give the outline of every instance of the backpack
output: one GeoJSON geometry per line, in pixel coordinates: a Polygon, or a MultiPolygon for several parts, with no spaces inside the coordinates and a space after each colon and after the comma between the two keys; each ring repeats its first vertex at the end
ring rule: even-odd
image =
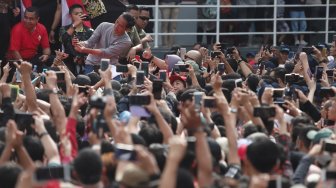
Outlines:
{"type": "MultiPolygon", "coordinates": [[[[217,8],[215,7],[204,7],[206,8],[202,8],[201,13],[202,11],[202,15],[206,18],[212,19],[216,18],[217,14],[217,8]]],[[[205,4],[203,5],[217,5],[217,0],[206,0],[205,4]]]]}

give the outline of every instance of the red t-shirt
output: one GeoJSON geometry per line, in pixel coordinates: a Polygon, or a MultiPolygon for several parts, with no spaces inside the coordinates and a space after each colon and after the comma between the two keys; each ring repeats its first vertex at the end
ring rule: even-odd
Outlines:
{"type": "Polygon", "coordinates": [[[20,22],[13,27],[11,33],[10,46],[9,50],[12,51],[18,51],[23,59],[28,60],[32,59],[37,53],[38,48],[41,44],[42,49],[49,48],[49,44],[47,31],[45,27],[42,24],[38,23],[37,24],[33,32],[31,32],[26,28],[24,26],[23,22],[20,22]]]}

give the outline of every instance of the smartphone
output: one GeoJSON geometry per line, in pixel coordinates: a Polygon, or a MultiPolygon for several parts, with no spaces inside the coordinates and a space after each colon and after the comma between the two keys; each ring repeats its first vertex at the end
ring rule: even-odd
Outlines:
{"type": "Polygon", "coordinates": [[[217,65],[217,69],[220,74],[223,74],[225,71],[225,64],[224,63],[220,63],[217,65]]]}
{"type": "Polygon", "coordinates": [[[57,83],[64,83],[65,81],[65,72],[63,71],[55,71],[57,78],[57,83]]]}
{"type": "Polygon", "coordinates": [[[275,115],[275,108],[273,107],[266,106],[263,106],[259,107],[255,107],[253,113],[254,117],[258,117],[266,119],[267,118],[274,117],[275,115]]]}
{"type": "Polygon", "coordinates": [[[239,79],[235,80],[235,87],[243,88],[241,87],[243,87],[242,83],[242,79],[239,79]]]}
{"type": "Polygon", "coordinates": [[[291,51],[290,51],[288,55],[288,60],[291,60],[295,58],[295,52],[291,51]]]}
{"type": "Polygon", "coordinates": [[[141,70],[144,71],[144,75],[147,77],[148,77],[149,71],[149,62],[142,62],[141,65],[141,70]]]}
{"type": "Polygon", "coordinates": [[[8,64],[9,62],[9,67],[12,68],[16,68],[15,64],[14,63],[19,61],[15,60],[7,60],[8,64]]]}
{"type": "Polygon", "coordinates": [[[178,69],[179,71],[180,72],[189,72],[188,67],[189,69],[189,65],[187,64],[176,64],[175,66],[177,71],[178,69]]]}
{"type": "Polygon", "coordinates": [[[115,155],[116,159],[126,161],[135,161],[136,159],[136,153],[134,149],[134,145],[122,144],[118,143],[120,144],[115,144],[115,155]]]}
{"type": "Polygon", "coordinates": [[[161,100],[162,99],[161,94],[162,94],[163,82],[161,79],[156,79],[154,80],[153,81],[153,91],[154,99],[159,100],[161,100]]]}
{"type": "Polygon", "coordinates": [[[143,71],[137,71],[136,76],[136,85],[139,86],[143,85],[144,84],[144,80],[145,72],[143,71]]]}
{"type": "Polygon", "coordinates": [[[199,111],[201,107],[202,104],[203,92],[194,92],[193,94],[194,98],[194,102],[196,109],[197,110],[199,111]]]}
{"type": "Polygon", "coordinates": [[[220,56],[221,54],[221,52],[219,51],[211,51],[211,55],[210,55],[212,59],[213,59],[220,56]]]}
{"type": "Polygon", "coordinates": [[[215,98],[211,96],[207,96],[203,97],[203,106],[207,108],[215,108],[217,106],[215,98]]]}
{"type": "Polygon", "coordinates": [[[109,129],[106,121],[102,113],[101,113],[94,119],[93,124],[93,131],[98,137],[99,138],[104,138],[104,133],[109,132],[109,129]]]}
{"type": "Polygon", "coordinates": [[[89,93],[89,87],[87,86],[78,86],[79,94],[81,93],[85,93],[84,94],[86,97],[89,93]]]}
{"type": "Polygon", "coordinates": [[[333,35],[333,41],[336,41],[336,35],[333,35]]]}
{"type": "Polygon", "coordinates": [[[265,70],[265,65],[262,61],[259,66],[259,75],[262,75],[264,68],[265,70]]]}
{"type": "Polygon", "coordinates": [[[116,72],[118,72],[127,73],[128,71],[128,66],[126,65],[116,65],[116,72]]]}
{"type": "Polygon", "coordinates": [[[21,74],[17,68],[16,69],[15,75],[16,81],[14,81],[18,83],[23,81],[21,79],[21,74]]]}
{"type": "Polygon", "coordinates": [[[227,48],[226,53],[227,54],[233,54],[233,51],[236,49],[233,47],[229,47],[231,48],[227,48]]]}
{"type": "Polygon", "coordinates": [[[313,47],[302,47],[302,52],[304,52],[308,55],[313,53],[314,50],[313,47]]]}
{"type": "Polygon", "coordinates": [[[167,76],[167,71],[165,70],[160,70],[159,73],[159,78],[164,82],[166,82],[167,76]]]}
{"type": "Polygon", "coordinates": [[[100,68],[100,70],[104,71],[108,69],[110,62],[110,60],[108,59],[103,59],[105,58],[101,59],[100,68]]]}
{"type": "Polygon", "coordinates": [[[332,152],[330,153],[335,153],[336,151],[336,142],[333,140],[327,139],[323,141],[322,147],[323,151],[332,152]]]}
{"type": "Polygon", "coordinates": [[[320,90],[320,94],[321,98],[330,98],[335,96],[335,94],[332,88],[330,87],[321,87],[320,90]]]}
{"type": "Polygon", "coordinates": [[[284,88],[280,88],[280,89],[277,88],[273,88],[273,98],[275,99],[279,98],[283,98],[284,94],[284,88]]]}
{"type": "Polygon", "coordinates": [[[129,98],[129,102],[131,106],[135,106],[134,105],[136,106],[149,105],[151,101],[150,98],[150,96],[146,95],[130,95],[129,98]]]}
{"type": "Polygon", "coordinates": [[[11,98],[11,101],[14,102],[16,101],[17,97],[19,94],[19,86],[15,85],[10,85],[11,91],[11,96],[10,94],[11,98]]]}
{"type": "Polygon", "coordinates": [[[322,77],[324,69],[324,67],[320,66],[316,66],[315,69],[315,78],[317,82],[321,82],[322,77]]]}
{"type": "Polygon", "coordinates": [[[326,70],[326,73],[328,77],[333,78],[334,76],[334,70],[333,69],[330,69],[326,70]]]}
{"type": "Polygon", "coordinates": [[[88,15],[82,15],[81,18],[83,21],[89,21],[90,20],[90,16],[88,15]]]}
{"type": "Polygon", "coordinates": [[[33,176],[35,181],[38,182],[46,182],[50,180],[56,180],[71,181],[71,167],[68,165],[63,165],[61,166],[56,166],[40,167],[36,169],[33,176]]]}

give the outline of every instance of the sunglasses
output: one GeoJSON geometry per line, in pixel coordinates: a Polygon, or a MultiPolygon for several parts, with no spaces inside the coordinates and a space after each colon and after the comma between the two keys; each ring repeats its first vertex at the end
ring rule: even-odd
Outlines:
{"type": "Polygon", "coordinates": [[[150,18],[148,17],[143,16],[139,16],[139,18],[145,21],[149,21],[150,18]]]}
{"type": "Polygon", "coordinates": [[[195,61],[195,59],[190,57],[186,55],[185,54],[185,59],[189,59],[195,61]]]}

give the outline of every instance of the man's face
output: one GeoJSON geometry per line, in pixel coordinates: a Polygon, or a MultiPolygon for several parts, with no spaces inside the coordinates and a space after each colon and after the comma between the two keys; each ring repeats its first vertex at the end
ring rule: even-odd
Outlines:
{"type": "Polygon", "coordinates": [[[332,104],[327,110],[328,119],[334,121],[336,121],[336,101],[333,101],[332,104]]]}
{"type": "Polygon", "coordinates": [[[333,42],[330,48],[330,55],[336,57],[336,43],[335,45],[336,42],[333,42]]]}
{"type": "Polygon", "coordinates": [[[282,63],[285,63],[287,61],[288,57],[288,54],[290,53],[284,52],[280,52],[280,59],[282,63]]]}
{"type": "Polygon", "coordinates": [[[80,19],[80,16],[83,15],[83,10],[80,8],[77,8],[73,9],[73,10],[70,16],[71,16],[71,20],[74,22],[76,20],[80,19]]]}
{"type": "Polygon", "coordinates": [[[39,19],[40,18],[36,16],[35,12],[26,12],[25,11],[24,16],[23,22],[25,27],[30,30],[31,29],[33,29],[37,24],[39,19]]]}
{"type": "Polygon", "coordinates": [[[149,21],[150,17],[150,15],[149,11],[142,10],[139,15],[139,16],[136,20],[136,26],[141,29],[144,29],[147,25],[149,21]]]}
{"type": "Polygon", "coordinates": [[[128,24],[125,18],[123,18],[122,14],[115,22],[114,30],[115,34],[120,36],[124,34],[126,30],[127,24],[128,24]]]}
{"type": "Polygon", "coordinates": [[[183,82],[180,80],[175,80],[172,85],[174,89],[174,92],[177,93],[177,92],[182,90],[185,89],[183,82]]]}

